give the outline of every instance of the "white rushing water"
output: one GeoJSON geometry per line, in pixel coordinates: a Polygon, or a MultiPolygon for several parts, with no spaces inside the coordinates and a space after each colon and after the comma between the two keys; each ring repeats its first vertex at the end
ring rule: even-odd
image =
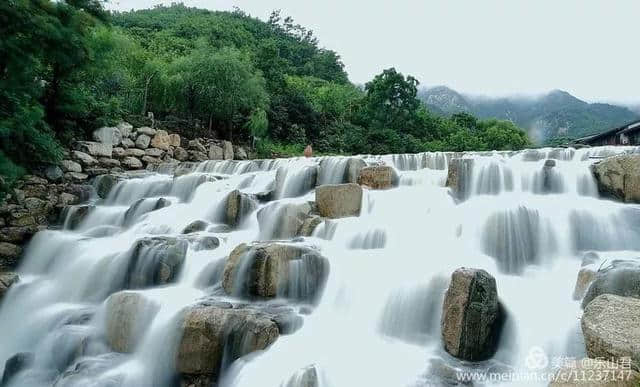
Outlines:
{"type": "MultiPolygon", "coordinates": [[[[639,208],[600,198],[588,167],[600,157],[638,150],[627,146],[583,149],[545,149],[514,152],[357,156],[370,164],[387,164],[397,169],[399,186],[389,190],[364,190],[361,216],[324,221],[305,242],[317,246],[330,265],[330,275],[315,307],[284,300],[303,316],[303,325],[292,334],[282,335],[265,351],[256,352],[226,365],[218,385],[226,387],[305,387],[304,370],[315,366],[320,387],[379,386],[438,386],[447,382],[441,371],[447,365],[458,370],[506,369],[525,372],[532,349],[541,348],[549,359],[562,356],[581,358],[585,355],[579,327],[580,303],[571,298],[584,253],[594,250],[604,256],[632,255],[640,249],[639,208]],[[452,272],[461,266],[485,269],[496,277],[498,294],[508,316],[496,355],[491,360],[474,364],[457,361],[444,352],[440,335],[442,301],[452,272]],[[457,201],[445,185],[448,161],[453,157],[471,158],[474,164],[465,184],[464,201],[457,201]]],[[[0,371],[15,353],[35,353],[33,365],[13,378],[11,386],[176,386],[174,359],[181,334],[179,322],[186,307],[202,300],[231,300],[220,289],[218,269],[232,250],[241,243],[278,237],[276,224],[289,215],[288,205],[314,201],[314,184],[344,183],[350,157],[330,157],[254,161],[209,161],[182,171],[177,178],[171,173],[152,173],[118,183],[105,200],[95,202],[87,217],[75,227],[69,217],[63,229],[38,232],[28,247],[19,270],[21,281],[9,291],[0,307],[0,371]],[[145,307],[141,338],[129,354],[114,353],[105,342],[106,301],[111,294],[127,288],[144,294],[152,303],[145,307]],[[170,285],[158,286],[146,276],[157,247],[141,244],[140,239],[152,237],[177,237],[195,220],[207,220],[206,229],[177,242],[176,249],[186,249],[186,259],[180,269],[170,273],[170,285]],[[235,190],[260,196],[272,190],[271,200],[261,200],[241,224],[231,228],[224,224],[224,207],[229,193],[235,190]],[[213,249],[201,247],[216,236],[220,245],[213,249]],[[261,228],[256,214],[263,207],[266,219],[261,228]],[[138,261],[132,263],[132,250],[138,252],[138,261]]]]}

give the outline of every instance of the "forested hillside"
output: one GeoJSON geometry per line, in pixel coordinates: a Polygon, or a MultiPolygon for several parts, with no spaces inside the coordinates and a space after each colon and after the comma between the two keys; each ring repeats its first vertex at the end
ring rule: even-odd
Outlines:
{"type": "Polygon", "coordinates": [[[567,139],[577,138],[604,131],[610,128],[622,125],[639,117],[638,113],[632,111],[628,108],[604,103],[588,103],[579,99],[564,91],[556,90],[539,97],[530,97],[482,98],[465,96],[449,88],[442,86],[420,90],[420,97],[434,114],[451,114],[463,112],[485,119],[494,118],[511,120],[517,125],[526,129],[533,139],[541,143],[552,142],[560,138],[567,139]]]}
{"type": "Polygon", "coordinates": [[[464,114],[446,118],[431,114],[417,97],[419,81],[390,67],[361,88],[350,83],[339,54],[321,47],[313,33],[276,11],[265,22],[237,10],[233,12],[216,12],[177,5],[124,13],[106,13],[98,0],[53,1],[49,0],[15,0],[0,3],[0,172],[6,185],[33,165],[58,162],[62,156],[62,146],[83,138],[95,128],[125,119],[135,120],[152,112],[157,122],[187,134],[224,138],[255,145],[258,156],[267,157],[273,154],[299,154],[307,143],[323,153],[388,153],[449,150],[519,149],[530,143],[524,132],[509,122],[493,120],[481,121],[464,114]]]}

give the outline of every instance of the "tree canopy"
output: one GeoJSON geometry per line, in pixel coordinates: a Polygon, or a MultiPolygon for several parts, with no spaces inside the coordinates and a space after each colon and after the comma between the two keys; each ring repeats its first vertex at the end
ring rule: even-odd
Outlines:
{"type": "Polygon", "coordinates": [[[257,139],[266,155],[273,148],[299,149],[310,143],[319,151],[329,153],[386,153],[449,150],[517,149],[530,145],[526,134],[510,122],[491,120],[481,121],[464,113],[446,117],[432,115],[417,97],[418,80],[393,68],[386,69],[362,87],[350,83],[340,57],[336,52],[320,47],[314,33],[275,10],[265,22],[239,11],[221,12],[190,8],[180,4],[136,11],[109,14],[102,9],[100,0],[13,0],[0,3],[0,173],[10,180],[35,163],[56,163],[62,157],[61,145],[85,137],[95,128],[152,112],[157,120],[177,120],[184,129],[191,128],[199,135],[217,136],[247,142],[257,139]]]}

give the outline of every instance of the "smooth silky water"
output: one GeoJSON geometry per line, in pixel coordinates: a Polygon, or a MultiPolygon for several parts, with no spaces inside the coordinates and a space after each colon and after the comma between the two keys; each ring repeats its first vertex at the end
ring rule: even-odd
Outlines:
{"type": "MultiPolygon", "coordinates": [[[[318,247],[330,263],[330,274],[318,304],[304,316],[304,325],[292,335],[282,335],[271,347],[236,360],[222,371],[220,387],[299,387],[305,367],[315,366],[320,387],[382,386],[423,386],[443,384],[430,367],[435,358],[459,370],[485,370],[491,367],[527,372],[526,360],[533,348],[542,348],[547,356],[585,357],[579,325],[581,308],[571,295],[584,252],[602,252],[601,256],[633,256],[640,248],[639,208],[599,198],[589,167],[598,159],[618,153],[639,151],[631,147],[603,147],[586,149],[542,149],[517,152],[433,153],[360,157],[370,164],[387,164],[397,169],[399,186],[389,190],[364,190],[361,216],[323,221],[305,241],[318,247]],[[496,355],[489,361],[472,364],[455,360],[442,350],[440,327],[441,304],[452,272],[462,266],[485,269],[496,277],[499,297],[508,315],[496,355]],[[445,185],[448,163],[453,156],[473,159],[472,174],[466,177],[466,200],[457,201],[445,185]]],[[[208,161],[183,171],[181,177],[155,172],[120,182],[73,231],[67,228],[39,232],[28,246],[19,271],[21,282],[11,289],[0,308],[0,367],[17,352],[35,353],[34,365],[14,378],[11,386],[172,386],[177,382],[173,364],[180,335],[180,319],[185,307],[205,297],[229,298],[219,293],[220,286],[200,286],[199,279],[215,265],[220,265],[237,244],[268,238],[287,204],[314,200],[311,169],[319,165],[318,184],[342,183],[349,157],[247,161],[208,161]],[[200,218],[215,223],[198,236],[217,236],[221,246],[212,250],[198,250],[196,239],[190,240],[185,262],[173,285],[135,290],[144,293],[153,305],[144,310],[144,333],[130,354],[113,353],[105,343],[105,299],[121,289],[132,246],[142,237],[179,235],[186,226],[200,218]],[[273,200],[265,203],[270,219],[261,231],[255,211],[233,231],[221,226],[226,196],[234,189],[257,195],[274,189],[273,200]]]]}

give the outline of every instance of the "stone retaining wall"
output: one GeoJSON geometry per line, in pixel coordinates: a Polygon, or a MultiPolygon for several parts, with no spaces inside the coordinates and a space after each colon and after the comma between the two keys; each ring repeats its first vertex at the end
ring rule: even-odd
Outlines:
{"type": "Polygon", "coordinates": [[[23,177],[0,203],[0,272],[12,271],[18,264],[24,246],[36,232],[61,222],[60,215],[66,206],[82,203],[97,195],[102,196],[99,176],[119,174],[127,171],[144,170],[153,170],[161,163],[231,159],[243,160],[249,158],[248,152],[242,147],[233,145],[230,141],[202,138],[188,140],[179,135],[147,127],[134,128],[129,123],[122,123],[115,127],[103,127],[93,132],[92,141],[77,141],[71,149],[67,150],[60,165],[43,166],[32,174],[23,177]]]}

